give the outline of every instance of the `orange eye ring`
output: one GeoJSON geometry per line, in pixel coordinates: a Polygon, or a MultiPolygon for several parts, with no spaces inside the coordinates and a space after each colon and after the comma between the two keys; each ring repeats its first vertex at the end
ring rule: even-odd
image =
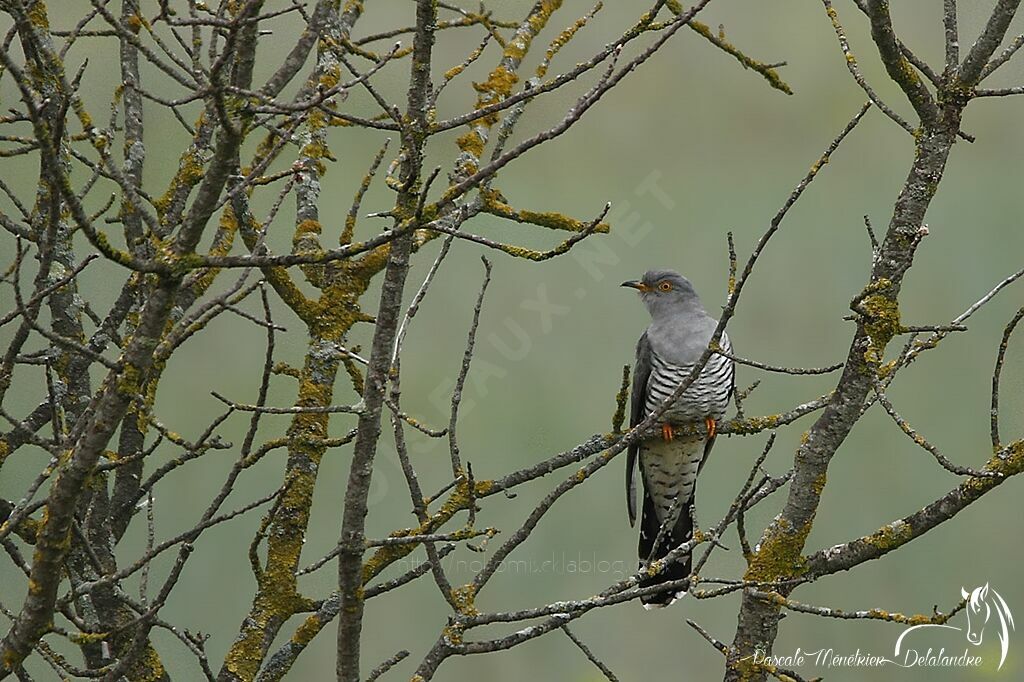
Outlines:
{"type": "Polygon", "coordinates": [[[663,292],[668,292],[672,290],[672,284],[668,281],[661,281],[657,286],[658,289],[663,292]]]}

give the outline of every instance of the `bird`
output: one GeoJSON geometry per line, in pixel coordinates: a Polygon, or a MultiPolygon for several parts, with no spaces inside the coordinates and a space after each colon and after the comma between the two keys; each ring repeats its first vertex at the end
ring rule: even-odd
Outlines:
{"type": "MultiPolygon", "coordinates": [[[[699,375],[660,416],[661,432],[635,441],[628,447],[626,465],[627,508],[631,527],[635,525],[637,512],[634,473],[638,457],[643,489],[638,555],[640,569],[646,569],[650,562],[665,557],[669,552],[692,538],[696,479],[714,445],[718,422],[723,418],[736,384],[729,337],[723,332],[718,346],[728,355],[713,352],[699,375]],[[676,434],[679,426],[704,425],[704,432],[697,435],[676,434]]],[[[660,269],[647,271],[641,280],[623,282],[621,286],[637,290],[652,319],[637,344],[631,394],[631,429],[655,411],[689,375],[708,348],[718,322],[706,312],[691,282],[674,270],[660,269]]],[[[688,554],[670,563],[657,576],[644,575],[640,581],[641,588],[688,577],[692,569],[692,557],[688,554]]],[[[640,598],[646,609],[668,606],[684,595],[686,588],[652,593],[640,598]]]]}

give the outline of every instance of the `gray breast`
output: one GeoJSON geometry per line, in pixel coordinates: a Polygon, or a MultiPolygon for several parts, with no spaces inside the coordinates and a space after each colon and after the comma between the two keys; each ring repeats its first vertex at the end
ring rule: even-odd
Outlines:
{"type": "MultiPolygon", "coordinates": [[[[699,376],[680,396],[663,416],[663,421],[678,423],[700,422],[707,417],[720,419],[724,416],[733,382],[733,362],[724,356],[712,354],[699,376]]],[[[652,349],[652,367],[646,393],[645,412],[650,414],[688,377],[694,366],[690,364],[675,365],[662,360],[652,349]]],[[[731,346],[727,335],[722,335],[721,346],[727,352],[731,352],[731,346]]]]}

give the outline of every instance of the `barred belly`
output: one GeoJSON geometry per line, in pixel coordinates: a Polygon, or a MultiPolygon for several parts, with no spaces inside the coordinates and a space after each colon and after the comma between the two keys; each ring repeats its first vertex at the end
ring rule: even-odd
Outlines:
{"type": "MultiPolygon", "coordinates": [[[[718,354],[712,354],[697,379],[679,396],[665,413],[660,421],[680,424],[702,422],[707,416],[719,420],[724,416],[733,382],[733,364],[730,359],[718,354]]],[[[656,353],[652,353],[652,367],[646,393],[645,410],[650,415],[688,377],[693,368],[693,364],[674,365],[662,360],[656,353]]],[[[723,335],[721,346],[727,352],[732,352],[727,336],[723,335]]]]}
{"type": "Polygon", "coordinates": [[[663,441],[660,437],[647,440],[641,444],[639,453],[641,470],[646,492],[653,501],[658,522],[672,528],[681,513],[692,500],[699,464],[703,455],[705,439],[701,436],[678,437],[670,442],[663,441]]]}

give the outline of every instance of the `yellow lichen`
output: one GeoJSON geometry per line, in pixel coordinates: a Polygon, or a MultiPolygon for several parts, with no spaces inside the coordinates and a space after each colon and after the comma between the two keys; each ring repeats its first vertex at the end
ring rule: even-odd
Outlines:
{"type": "Polygon", "coordinates": [[[575,35],[579,30],[585,26],[591,16],[600,11],[603,7],[603,2],[598,2],[594,7],[591,14],[580,18],[569,27],[561,32],[550,44],[546,52],[545,57],[541,64],[536,69],[536,74],[537,78],[542,78],[546,75],[549,65],[554,57],[575,35]]]}
{"type": "Polygon", "coordinates": [[[902,520],[898,520],[890,524],[884,526],[873,534],[864,538],[865,543],[875,548],[884,552],[901,545],[913,536],[913,531],[911,526],[902,520]]]}
{"type": "MultiPolygon", "coordinates": [[[[1004,477],[1015,475],[1024,472],[1024,440],[1018,440],[1007,446],[1005,454],[997,454],[990,458],[986,464],[985,469],[1004,477]]],[[[995,485],[1002,479],[990,477],[979,479],[975,477],[972,481],[978,480],[983,484],[995,485]]]]}
{"type": "Polygon", "coordinates": [[[484,151],[484,141],[480,135],[475,129],[470,131],[458,137],[456,142],[460,150],[471,155],[475,159],[479,160],[482,156],[484,151]]]}
{"type": "MultiPolygon", "coordinates": [[[[492,480],[475,481],[473,496],[469,494],[468,482],[459,483],[438,510],[419,526],[415,528],[404,529],[391,533],[389,537],[403,537],[411,535],[423,535],[435,532],[458,512],[468,508],[471,500],[490,494],[495,486],[492,480]]],[[[363,565],[363,583],[366,584],[373,578],[394,562],[412,553],[418,547],[414,542],[380,547],[363,565]]]]}
{"type": "MultiPolygon", "coordinates": [[[[479,83],[474,83],[474,87],[481,96],[480,103],[486,105],[495,103],[509,96],[514,86],[519,80],[518,75],[505,66],[501,65],[492,71],[486,81],[479,83]]],[[[484,119],[490,118],[496,121],[496,113],[484,119]]]]}
{"type": "Polygon", "coordinates": [[[27,15],[31,24],[36,28],[44,31],[48,31],[50,27],[46,5],[42,0],[37,0],[28,7],[27,15]]]}
{"type": "Polygon", "coordinates": [[[758,417],[750,417],[733,423],[733,433],[740,435],[748,435],[775,428],[778,424],[782,416],[777,414],[758,417]]]}
{"type": "Polygon", "coordinates": [[[746,580],[761,582],[769,582],[782,578],[789,578],[801,575],[805,567],[805,560],[802,554],[803,547],[811,527],[809,523],[799,528],[793,528],[787,520],[780,517],[773,523],[760,547],[752,557],[744,578],[746,580]]]}
{"type": "Polygon", "coordinates": [[[322,227],[319,221],[312,219],[307,219],[298,223],[295,229],[297,239],[299,235],[308,234],[320,234],[322,231],[322,227]]]}
{"type": "Polygon", "coordinates": [[[322,624],[318,616],[313,616],[304,621],[296,630],[291,639],[292,642],[301,646],[307,645],[319,632],[322,628],[322,624]]]}
{"type": "Polygon", "coordinates": [[[135,13],[127,17],[127,24],[132,33],[138,34],[144,23],[144,19],[139,14],[135,13]]]}
{"type": "MultiPolygon", "coordinates": [[[[589,223],[584,223],[558,212],[543,212],[527,210],[516,210],[503,200],[499,193],[493,190],[482,190],[481,194],[484,200],[484,211],[493,215],[497,215],[517,222],[530,224],[553,229],[572,232],[580,232],[589,227],[589,223]]],[[[607,233],[610,229],[608,223],[601,223],[593,228],[593,232],[607,233]]],[[[482,155],[482,145],[479,151],[482,155]]]]}
{"type": "Polygon", "coordinates": [[[468,616],[476,615],[479,613],[474,603],[476,592],[476,586],[471,583],[452,589],[451,595],[455,606],[460,614],[468,616]]]}
{"type": "Polygon", "coordinates": [[[162,219],[164,215],[174,197],[185,188],[191,188],[203,178],[205,171],[203,162],[197,150],[191,149],[183,153],[179,160],[178,170],[164,194],[152,203],[162,219]]]}
{"type": "Polygon", "coordinates": [[[324,70],[319,79],[320,85],[327,89],[334,88],[340,81],[340,69],[336,63],[324,70]]]}
{"type": "MultiPolygon", "coordinates": [[[[733,57],[746,68],[756,71],[768,82],[771,87],[792,96],[793,92],[789,85],[782,80],[775,68],[751,58],[731,43],[726,40],[723,31],[716,35],[708,26],[692,18],[687,24],[689,28],[702,36],[720,49],[733,57]]],[[[684,9],[681,3],[676,0],[670,0],[667,4],[670,10],[677,15],[682,14],[684,9]]],[[[652,16],[648,21],[653,20],[652,16]]]]}
{"type": "Polygon", "coordinates": [[[152,646],[147,646],[143,655],[132,667],[132,672],[128,677],[139,682],[155,682],[164,678],[166,673],[158,654],[152,646]]]}
{"type": "Polygon", "coordinates": [[[143,376],[138,367],[129,363],[123,368],[116,386],[117,392],[122,396],[128,398],[134,398],[140,394],[142,386],[143,376]]]}
{"type": "Polygon", "coordinates": [[[859,303],[858,308],[865,317],[864,328],[870,343],[864,355],[866,362],[878,366],[881,362],[887,345],[892,338],[901,331],[900,314],[897,301],[892,293],[892,281],[883,278],[865,288],[865,295],[859,303]]]}
{"type": "Polygon", "coordinates": [[[68,640],[79,646],[89,644],[100,642],[109,637],[111,633],[105,632],[92,633],[80,632],[73,632],[68,635],[68,640]]]}

